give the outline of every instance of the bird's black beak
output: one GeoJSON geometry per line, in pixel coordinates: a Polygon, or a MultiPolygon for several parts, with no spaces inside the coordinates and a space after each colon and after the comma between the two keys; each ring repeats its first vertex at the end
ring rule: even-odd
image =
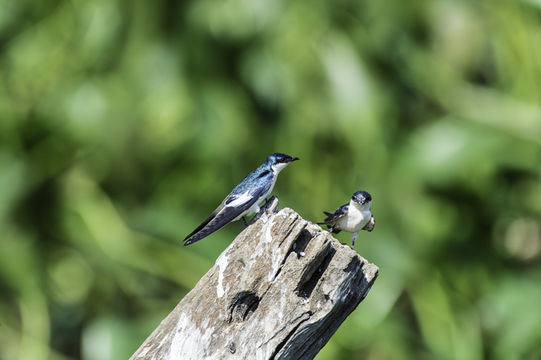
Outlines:
{"type": "Polygon", "coordinates": [[[292,161],[300,160],[298,157],[291,157],[289,160],[289,162],[294,162],[292,161]]]}

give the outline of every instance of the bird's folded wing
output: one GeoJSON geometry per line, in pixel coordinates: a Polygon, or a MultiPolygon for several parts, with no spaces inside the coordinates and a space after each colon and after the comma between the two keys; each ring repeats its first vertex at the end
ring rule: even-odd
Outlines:
{"type": "Polygon", "coordinates": [[[346,215],[349,207],[349,204],[345,204],[339,208],[333,213],[332,214],[327,212],[324,213],[327,215],[327,218],[323,221],[328,224],[333,223],[334,223],[346,215]]]}
{"type": "Polygon", "coordinates": [[[375,220],[374,216],[371,216],[370,220],[368,222],[363,228],[363,230],[370,232],[374,229],[375,225],[375,220]]]}
{"type": "Polygon", "coordinates": [[[260,187],[256,187],[244,193],[232,195],[230,194],[214,212],[200,226],[184,239],[186,246],[200,240],[221,228],[236,218],[251,207],[269,189],[270,183],[268,185],[260,187]]]}

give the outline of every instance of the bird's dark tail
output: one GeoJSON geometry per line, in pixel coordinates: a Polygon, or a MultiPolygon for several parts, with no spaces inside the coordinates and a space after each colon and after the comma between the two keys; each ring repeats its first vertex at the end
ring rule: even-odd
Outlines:
{"type": "Polygon", "coordinates": [[[210,220],[208,219],[203,222],[200,226],[184,239],[184,246],[187,246],[196,242],[202,239],[218,230],[228,223],[230,221],[218,221],[221,219],[214,217],[214,215],[210,220]]]}
{"type": "Polygon", "coordinates": [[[189,235],[184,239],[184,245],[186,246],[194,243],[213,233],[229,223],[245,210],[251,206],[251,203],[246,203],[243,207],[239,208],[237,212],[226,211],[222,211],[223,209],[222,204],[201,224],[189,235]]]}
{"type": "Polygon", "coordinates": [[[198,236],[209,222],[211,222],[216,215],[217,211],[216,210],[206,219],[194,230],[188,235],[185,237],[184,242],[184,246],[186,246],[195,242],[203,238],[205,236],[201,237],[197,238],[198,236]],[[195,240],[193,239],[198,238],[195,240]]]}
{"type": "Polygon", "coordinates": [[[332,214],[333,215],[332,213],[325,211],[322,212],[327,216],[327,219],[325,219],[325,220],[321,222],[317,222],[316,224],[321,225],[328,225],[326,221],[332,214]]]}
{"type": "Polygon", "coordinates": [[[184,239],[184,246],[187,246],[196,242],[202,239],[223,227],[225,224],[218,226],[205,226],[209,223],[207,222],[198,232],[194,232],[184,239]]]}
{"type": "Polygon", "coordinates": [[[187,246],[196,242],[202,239],[211,233],[209,232],[203,232],[203,231],[196,234],[191,238],[187,239],[184,240],[184,246],[187,246]]]}

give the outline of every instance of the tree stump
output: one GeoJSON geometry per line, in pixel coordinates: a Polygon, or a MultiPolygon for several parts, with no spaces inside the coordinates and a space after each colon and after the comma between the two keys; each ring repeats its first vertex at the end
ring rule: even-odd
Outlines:
{"type": "Polygon", "coordinates": [[[218,258],[215,265],[208,272],[151,334],[130,359],[313,359],[345,319],[366,296],[378,274],[378,267],[368,262],[347,245],[340,244],[331,234],[312,222],[305,220],[288,207],[278,211],[278,201],[274,196],[250,223],[218,258]]]}

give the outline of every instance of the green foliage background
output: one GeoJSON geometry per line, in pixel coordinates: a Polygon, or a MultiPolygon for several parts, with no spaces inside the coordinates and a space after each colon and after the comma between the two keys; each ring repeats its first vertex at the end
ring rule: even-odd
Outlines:
{"type": "MultiPolygon", "coordinates": [[[[24,1],[0,0],[0,359],[127,359],[184,294],[189,291],[241,229],[242,223],[233,223],[203,241],[185,249],[180,240],[208,215],[237,182],[275,150],[302,158],[282,172],[274,192],[283,206],[292,207],[307,219],[320,220],[323,212],[344,204],[355,190],[368,190],[374,198],[375,232],[361,233],[355,249],[380,267],[380,275],[369,295],[317,357],[321,359],[541,359],[541,4],[538,0],[451,1],[290,1],[272,0],[124,1],[120,0],[24,1]]],[[[348,233],[336,236],[343,242],[350,242],[348,233]]]]}

